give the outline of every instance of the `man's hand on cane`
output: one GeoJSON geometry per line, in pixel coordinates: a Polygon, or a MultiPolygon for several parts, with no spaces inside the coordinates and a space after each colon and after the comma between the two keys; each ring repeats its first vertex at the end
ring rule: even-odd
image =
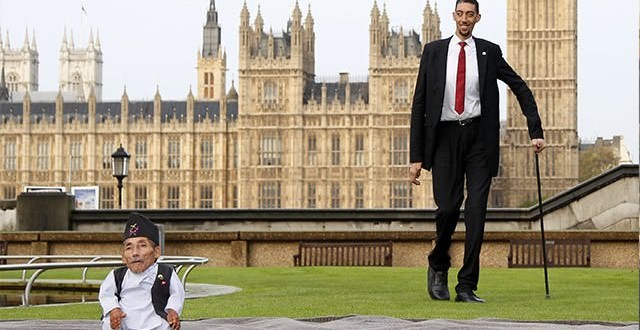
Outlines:
{"type": "Polygon", "coordinates": [[[537,138],[531,140],[534,148],[534,152],[536,153],[540,153],[546,146],[545,141],[546,140],[537,138]]]}

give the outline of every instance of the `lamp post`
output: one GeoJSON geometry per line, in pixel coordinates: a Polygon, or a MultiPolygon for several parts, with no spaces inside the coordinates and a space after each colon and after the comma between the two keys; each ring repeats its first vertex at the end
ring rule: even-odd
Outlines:
{"type": "Polygon", "coordinates": [[[113,174],[112,176],[116,178],[118,182],[119,200],[119,208],[122,209],[122,197],[123,179],[128,176],[128,168],[130,155],[124,149],[121,144],[119,148],[112,154],[112,166],[113,174]]]}

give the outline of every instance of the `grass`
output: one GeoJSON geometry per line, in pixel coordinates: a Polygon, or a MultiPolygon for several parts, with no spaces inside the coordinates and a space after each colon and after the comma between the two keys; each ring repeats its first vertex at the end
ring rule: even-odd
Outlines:
{"type": "MultiPolygon", "coordinates": [[[[466,304],[428,300],[425,290],[425,268],[306,267],[294,268],[227,268],[199,267],[189,276],[189,282],[212,283],[241,287],[243,291],[228,295],[187,300],[182,317],[188,319],[235,317],[277,317],[304,318],[333,315],[380,315],[411,319],[432,319],[439,318],[454,319],[497,318],[517,320],[578,320],[628,322],[638,322],[638,270],[614,269],[551,268],[549,274],[551,299],[545,299],[544,279],[542,269],[482,269],[480,287],[477,294],[489,302],[485,304],[466,304]]],[[[0,309],[0,319],[96,319],[101,312],[98,303],[46,306],[0,309]]],[[[67,277],[78,278],[78,271],[53,271],[45,277],[67,277]]],[[[106,271],[94,271],[89,275],[93,278],[103,278],[106,271]]],[[[451,291],[456,282],[456,269],[450,272],[451,291]]],[[[7,277],[7,273],[0,273],[0,277],[7,277]]]]}

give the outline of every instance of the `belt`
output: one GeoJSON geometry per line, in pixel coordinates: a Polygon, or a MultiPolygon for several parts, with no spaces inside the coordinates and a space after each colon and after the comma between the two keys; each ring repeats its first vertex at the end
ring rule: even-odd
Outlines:
{"type": "Polygon", "coordinates": [[[459,126],[464,126],[473,123],[479,122],[481,118],[480,116],[476,116],[476,117],[469,118],[456,120],[452,121],[442,121],[441,124],[456,124],[459,126]]]}

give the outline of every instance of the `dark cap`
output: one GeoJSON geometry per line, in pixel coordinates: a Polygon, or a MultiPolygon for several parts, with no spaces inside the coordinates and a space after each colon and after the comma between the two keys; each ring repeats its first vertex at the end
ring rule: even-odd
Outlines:
{"type": "Polygon", "coordinates": [[[136,212],[129,213],[129,216],[125,228],[123,235],[124,240],[133,237],[147,237],[157,245],[159,245],[159,234],[158,227],[152,222],[148,218],[141,214],[136,212]]]}

